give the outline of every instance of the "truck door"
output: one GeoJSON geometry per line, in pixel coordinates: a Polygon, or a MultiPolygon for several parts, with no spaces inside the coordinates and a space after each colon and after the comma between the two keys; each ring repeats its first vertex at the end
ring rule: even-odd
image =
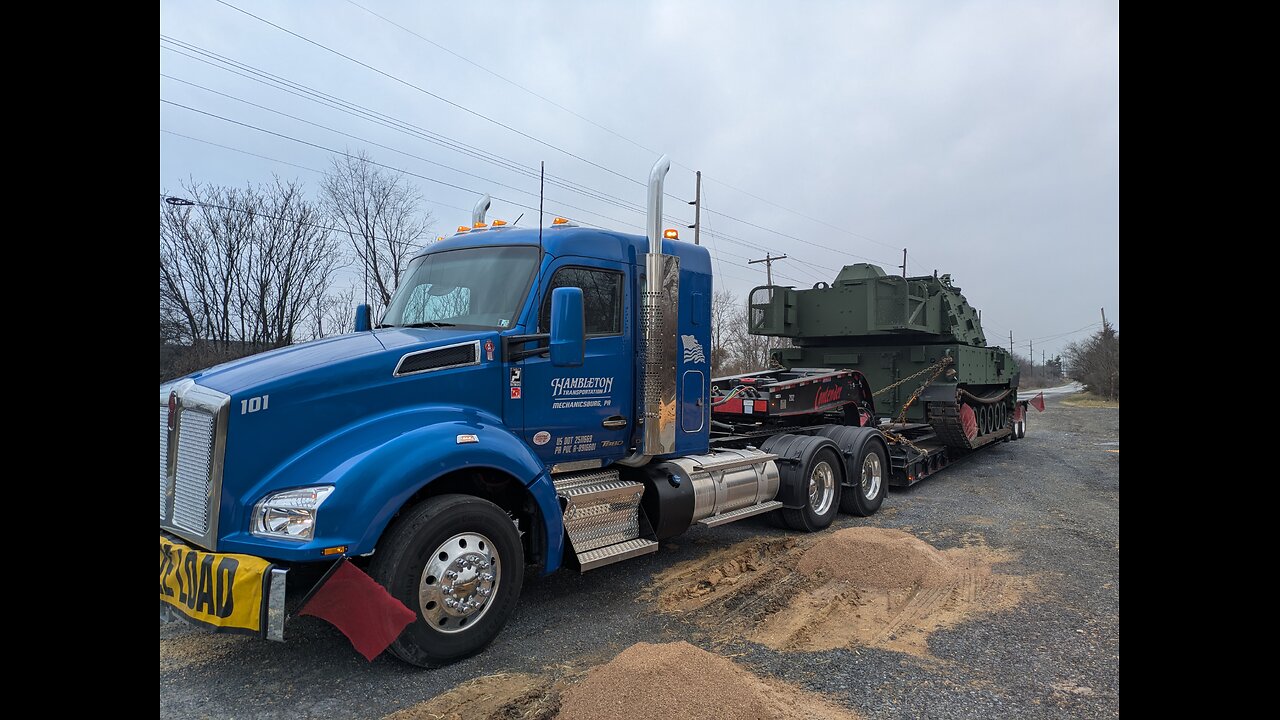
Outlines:
{"type": "Polygon", "coordinates": [[[564,257],[550,267],[550,281],[541,283],[537,332],[549,332],[551,291],[562,286],[582,288],[587,335],[584,362],[581,367],[553,367],[546,356],[525,358],[519,390],[524,406],[524,439],[548,465],[599,459],[607,463],[626,455],[633,426],[633,379],[634,357],[631,304],[623,264],[587,258],[564,257]]]}

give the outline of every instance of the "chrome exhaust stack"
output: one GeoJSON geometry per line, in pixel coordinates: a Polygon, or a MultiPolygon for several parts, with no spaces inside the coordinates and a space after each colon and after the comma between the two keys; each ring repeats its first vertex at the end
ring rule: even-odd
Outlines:
{"type": "Polygon", "coordinates": [[[477,202],[473,209],[472,218],[472,223],[473,227],[478,223],[484,223],[487,212],[491,206],[491,198],[489,194],[484,194],[477,202]]]}
{"type": "Polygon", "coordinates": [[[677,421],[676,390],[679,283],[679,261],[676,256],[662,254],[664,179],[670,168],[670,160],[665,154],[656,162],[651,171],[648,185],[647,252],[644,259],[645,271],[641,295],[641,315],[642,336],[640,342],[644,371],[640,384],[641,433],[639,445],[635,453],[621,462],[626,465],[637,466],[647,463],[653,456],[669,454],[675,451],[675,430],[677,421]]]}

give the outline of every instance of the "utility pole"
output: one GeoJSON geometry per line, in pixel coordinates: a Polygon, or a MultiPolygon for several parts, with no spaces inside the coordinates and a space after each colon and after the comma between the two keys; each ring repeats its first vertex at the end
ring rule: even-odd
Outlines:
{"type": "Polygon", "coordinates": [[[749,260],[749,264],[754,264],[762,262],[766,264],[767,280],[767,284],[771,286],[773,285],[772,281],[771,268],[772,262],[777,260],[786,259],[788,255],[772,256],[768,251],[766,254],[766,258],[761,259],[749,260]]]}
{"type": "Polygon", "coordinates": [[[1014,344],[1013,331],[1009,331],[1009,349],[1011,357],[1014,353],[1014,344]]]}
{"type": "Polygon", "coordinates": [[[903,262],[900,267],[902,270],[902,277],[905,279],[907,276],[907,248],[903,248],[903,262]]]}
{"type": "Polygon", "coordinates": [[[1105,308],[1100,308],[1102,322],[1105,329],[1106,323],[1105,312],[1105,308]]]}
{"type": "Polygon", "coordinates": [[[1034,362],[1034,346],[1033,341],[1029,341],[1029,359],[1031,363],[1032,367],[1032,373],[1034,376],[1034,371],[1035,367],[1034,362]]]}
{"type": "Polygon", "coordinates": [[[694,230],[694,239],[695,245],[700,245],[700,220],[701,198],[701,171],[696,171],[696,181],[695,200],[687,203],[695,207],[695,220],[694,225],[688,226],[694,230]]]}

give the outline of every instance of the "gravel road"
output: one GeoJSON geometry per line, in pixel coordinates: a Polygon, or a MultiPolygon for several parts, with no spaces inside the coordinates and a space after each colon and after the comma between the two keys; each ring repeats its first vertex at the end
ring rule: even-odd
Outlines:
{"type": "Polygon", "coordinates": [[[943,550],[977,539],[1013,559],[996,566],[997,572],[1025,579],[1031,589],[1016,606],[931,633],[926,657],[860,645],[819,652],[782,652],[724,632],[713,632],[686,617],[659,613],[653,600],[654,577],[674,563],[697,559],[744,540],[785,535],[757,518],[714,529],[696,528],[666,544],[656,554],[584,574],[561,572],[545,578],[527,578],[519,610],[492,647],[478,656],[443,669],[422,672],[385,657],[368,664],[352,650],[343,636],[322,621],[303,616],[288,627],[289,642],[281,644],[234,636],[210,636],[179,625],[160,626],[160,717],[377,718],[420,702],[473,678],[500,673],[523,673],[551,677],[571,676],[609,659],[634,643],[684,640],[727,657],[751,670],[816,692],[867,717],[1112,717],[1119,712],[1119,410],[1069,407],[1050,395],[1047,412],[1032,415],[1026,440],[997,445],[909,489],[890,495],[881,513],[867,520],[841,516],[836,527],[868,525],[905,530],[943,550]]]}

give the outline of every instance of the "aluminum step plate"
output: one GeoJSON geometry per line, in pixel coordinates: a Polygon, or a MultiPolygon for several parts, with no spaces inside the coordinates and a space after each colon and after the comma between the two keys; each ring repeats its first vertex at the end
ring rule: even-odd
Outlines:
{"type": "Polygon", "coordinates": [[[577,555],[582,572],[638,556],[656,552],[660,546],[658,542],[641,538],[637,538],[623,542],[582,553],[577,555]]]}
{"type": "Polygon", "coordinates": [[[702,519],[699,523],[709,527],[714,527],[722,525],[777,509],[782,507],[782,503],[778,501],[770,501],[702,519]]]}

